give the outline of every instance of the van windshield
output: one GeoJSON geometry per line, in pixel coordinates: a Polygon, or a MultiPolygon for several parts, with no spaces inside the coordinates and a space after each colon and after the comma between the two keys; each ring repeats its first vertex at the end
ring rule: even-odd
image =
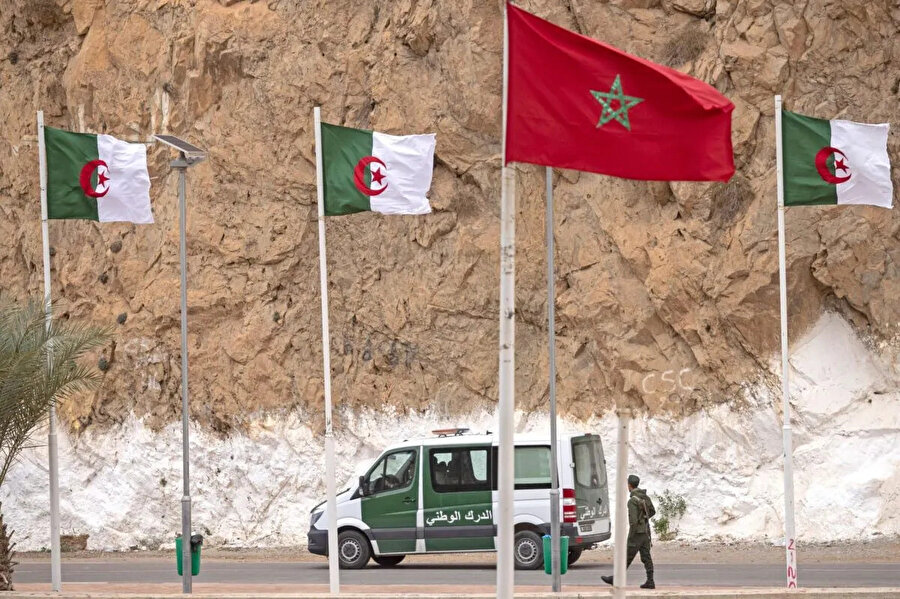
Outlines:
{"type": "Polygon", "coordinates": [[[598,436],[587,435],[573,439],[572,444],[575,478],[576,484],[581,487],[596,489],[600,488],[606,484],[606,479],[601,442],[598,436]]]}
{"type": "Polygon", "coordinates": [[[343,492],[352,488],[354,488],[358,485],[359,477],[366,474],[372,466],[374,459],[362,460],[357,464],[352,472],[343,484],[339,488],[343,492]]]}

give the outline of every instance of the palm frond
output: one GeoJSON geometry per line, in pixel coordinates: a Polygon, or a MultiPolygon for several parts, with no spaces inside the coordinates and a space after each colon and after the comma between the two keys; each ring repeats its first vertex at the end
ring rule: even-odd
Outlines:
{"type": "Polygon", "coordinates": [[[0,484],[19,453],[27,446],[31,436],[46,420],[52,404],[93,387],[101,378],[97,371],[78,362],[88,352],[102,345],[110,336],[109,330],[66,321],[45,321],[44,303],[33,299],[25,305],[0,305],[0,484]]]}

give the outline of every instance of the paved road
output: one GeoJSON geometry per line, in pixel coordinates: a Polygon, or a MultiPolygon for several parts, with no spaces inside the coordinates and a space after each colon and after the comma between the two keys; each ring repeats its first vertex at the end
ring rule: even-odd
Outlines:
{"type": "MultiPolygon", "coordinates": [[[[341,582],[348,585],[493,585],[495,580],[494,564],[476,563],[457,563],[445,565],[413,562],[389,569],[371,565],[367,569],[341,572],[341,582]]],[[[205,560],[196,582],[235,584],[328,584],[327,563],[258,562],[229,560],[205,560]]],[[[660,564],[657,568],[656,584],[663,586],[746,587],[777,587],[783,584],[783,565],[729,564],[660,564]]],[[[91,560],[63,563],[63,578],[64,582],[101,583],[180,583],[173,561],[154,559],[129,559],[112,561],[91,560]]],[[[871,563],[867,564],[835,564],[800,564],[801,584],[808,587],[900,587],[900,564],[871,563]]],[[[601,586],[599,576],[612,573],[611,565],[586,563],[574,565],[564,577],[565,586],[601,586]]],[[[49,562],[22,562],[15,568],[16,583],[50,583],[49,562]]],[[[550,579],[541,571],[516,571],[516,585],[545,585],[550,579]]],[[[643,583],[643,567],[637,562],[629,571],[629,582],[635,584],[643,583]]]]}

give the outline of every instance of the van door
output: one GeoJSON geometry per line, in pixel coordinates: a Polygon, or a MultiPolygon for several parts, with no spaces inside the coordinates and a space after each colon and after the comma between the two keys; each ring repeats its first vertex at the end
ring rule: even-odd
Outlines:
{"type": "Polygon", "coordinates": [[[607,479],[601,440],[599,436],[590,434],[571,438],[571,442],[574,470],[574,486],[576,505],[576,516],[579,533],[583,535],[603,534],[609,532],[609,507],[607,479]]]}
{"type": "Polygon", "coordinates": [[[423,493],[424,534],[426,551],[473,551],[494,549],[495,530],[492,509],[490,445],[468,446],[426,447],[423,493]]]}
{"type": "Polygon", "coordinates": [[[370,534],[376,554],[405,553],[413,553],[416,549],[416,523],[419,493],[418,476],[418,460],[419,448],[403,448],[384,454],[368,472],[361,504],[361,518],[370,528],[370,534]]]}
{"type": "MultiPolygon", "coordinates": [[[[548,493],[551,488],[551,473],[550,444],[519,442],[514,446],[514,510],[515,518],[530,522],[549,524],[551,516],[548,493]]],[[[499,447],[493,446],[493,484],[495,505],[499,500],[497,473],[499,460],[499,447]]]]}

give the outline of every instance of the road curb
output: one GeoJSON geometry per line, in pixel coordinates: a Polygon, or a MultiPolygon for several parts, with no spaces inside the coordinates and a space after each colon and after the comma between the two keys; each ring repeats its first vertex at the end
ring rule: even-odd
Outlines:
{"type": "MultiPolygon", "coordinates": [[[[675,598],[680,599],[727,599],[738,598],[759,599],[839,599],[845,597],[856,599],[900,599],[900,588],[839,588],[817,589],[806,588],[789,591],[778,589],[668,590],[644,591],[628,590],[626,596],[631,599],[675,598]]],[[[68,592],[24,592],[12,591],[2,593],[2,599],[168,599],[180,593],[152,593],[68,592]]],[[[479,592],[471,593],[454,591],[446,593],[342,593],[338,596],[343,599],[493,599],[496,594],[479,592]]],[[[213,596],[222,599],[334,599],[335,595],[326,592],[316,593],[217,593],[213,596]]],[[[602,591],[553,593],[549,592],[539,592],[515,593],[516,599],[607,599],[612,596],[612,590],[602,591]]],[[[194,593],[199,596],[212,596],[202,591],[194,593]]]]}

